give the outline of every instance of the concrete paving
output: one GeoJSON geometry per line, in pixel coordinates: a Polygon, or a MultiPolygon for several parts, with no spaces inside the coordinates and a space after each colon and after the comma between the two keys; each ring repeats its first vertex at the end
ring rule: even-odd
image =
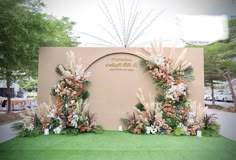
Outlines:
{"type": "MultiPolygon", "coordinates": [[[[218,105],[219,105],[223,107],[230,107],[234,106],[234,103],[232,102],[223,102],[215,101],[215,104],[218,105]]],[[[212,101],[206,101],[205,99],[205,104],[208,105],[212,105],[212,101]]]]}
{"type": "Polygon", "coordinates": [[[223,135],[223,136],[233,140],[236,141],[236,113],[226,112],[220,111],[218,110],[208,109],[208,113],[210,114],[212,113],[216,113],[217,117],[218,117],[218,121],[220,124],[221,125],[220,134],[223,135]]]}
{"type": "Polygon", "coordinates": [[[0,126],[0,143],[7,141],[15,137],[16,137],[17,133],[17,132],[12,129],[11,126],[15,123],[17,122],[12,122],[14,123],[11,123],[3,125],[0,126]]]}
{"type": "MultiPolygon", "coordinates": [[[[218,120],[221,126],[220,133],[223,136],[233,140],[236,141],[236,113],[225,112],[217,110],[209,109],[208,110],[208,114],[215,113],[217,114],[218,120]]],[[[17,136],[17,132],[12,130],[11,127],[15,122],[12,123],[0,126],[0,143],[7,141],[17,136]]]]}

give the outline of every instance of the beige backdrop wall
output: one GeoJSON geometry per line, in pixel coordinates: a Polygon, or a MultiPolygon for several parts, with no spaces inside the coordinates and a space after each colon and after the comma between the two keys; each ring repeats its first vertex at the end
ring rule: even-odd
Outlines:
{"type": "MultiPolygon", "coordinates": [[[[106,129],[117,129],[120,124],[120,118],[125,117],[127,112],[131,112],[133,106],[137,103],[136,94],[138,92],[138,88],[142,88],[146,95],[150,94],[156,95],[157,93],[153,84],[152,80],[148,74],[144,72],[143,68],[139,66],[140,61],[140,57],[137,56],[136,52],[143,52],[143,48],[67,48],[58,47],[56,48],[41,48],[39,51],[39,75],[38,98],[38,103],[47,102],[49,101],[51,87],[55,85],[60,78],[55,71],[55,67],[59,64],[66,64],[66,52],[70,50],[74,52],[77,58],[82,57],[82,63],[87,67],[87,71],[92,73],[89,79],[91,83],[87,90],[90,92],[89,103],[90,101],[90,112],[96,113],[97,121],[100,124],[106,129]]],[[[204,83],[203,60],[203,50],[198,48],[189,48],[186,55],[186,59],[191,62],[194,69],[194,74],[195,80],[189,84],[190,94],[190,98],[204,104],[204,83]]],[[[180,53],[183,49],[177,49],[176,54],[180,53]]],[[[170,49],[166,48],[165,51],[169,52],[170,49]]]]}

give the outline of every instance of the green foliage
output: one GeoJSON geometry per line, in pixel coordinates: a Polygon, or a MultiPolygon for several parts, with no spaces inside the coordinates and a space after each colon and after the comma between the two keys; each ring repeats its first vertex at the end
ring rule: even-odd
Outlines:
{"type": "Polygon", "coordinates": [[[1,0],[0,5],[0,51],[1,55],[0,57],[1,61],[0,66],[0,75],[2,79],[6,79],[6,72],[10,72],[11,81],[20,76],[33,76],[37,77],[38,51],[39,47],[44,46],[74,46],[78,45],[77,40],[73,37],[71,32],[73,28],[74,22],[70,22],[68,18],[57,19],[51,16],[46,15],[41,13],[40,11],[44,5],[40,1],[36,0],[1,0]]]}
{"type": "Polygon", "coordinates": [[[22,129],[24,124],[23,122],[16,122],[18,123],[14,123],[11,127],[14,131],[18,131],[22,129]]]}
{"type": "Polygon", "coordinates": [[[184,73],[184,78],[189,81],[189,82],[194,81],[195,78],[194,77],[192,74],[193,72],[193,67],[191,66],[187,68],[183,71],[184,73]]]}
{"type": "Polygon", "coordinates": [[[59,135],[40,136],[36,138],[15,138],[0,144],[0,159],[3,160],[73,160],[105,160],[109,159],[118,160],[145,160],[149,159],[168,160],[234,160],[236,156],[235,147],[236,149],[236,142],[222,136],[215,138],[178,137],[172,136],[165,136],[159,135],[155,136],[137,135],[128,134],[123,132],[111,131],[106,131],[102,134],[90,134],[74,136],[59,135]]]}
{"type": "Polygon", "coordinates": [[[37,125],[33,130],[24,129],[23,127],[24,123],[20,122],[14,124],[10,127],[14,130],[16,131],[20,131],[18,133],[18,136],[23,137],[34,137],[38,136],[42,134],[41,125],[37,125]]]}
{"type": "Polygon", "coordinates": [[[220,126],[216,121],[217,118],[215,114],[210,114],[212,115],[207,115],[205,116],[203,121],[204,125],[204,127],[202,131],[203,135],[203,136],[210,137],[208,136],[212,137],[220,135],[219,134],[220,126]]]}
{"type": "Polygon", "coordinates": [[[163,113],[163,117],[166,121],[166,124],[172,128],[176,128],[178,124],[177,122],[180,122],[178,118],[179,117],[172,117],[168,116],[164,111],[163,113]]]}
{"type": "Polygon", "coordinates": [[[207,129],[203,129],[202,132],[203,136],[210,137],[220,136],[219,135],[219,133],[220,125],[215,123],[210,125],[209,126],[207,129]]]}
{"type": "MultiPolygon", "coordinates": [[[[126,129],[125,132],[134,133],[136,133],[134,131],[137,126],[138,119],[136,117],[134,113],[133,114],[128,116],[128,118],[121,118],[120,120],[124,125],[126,129]]],[[[145,133],[144,131],[143,133],[145,133]]]]}
{"type": "Polygon", "coordinates": [[[211,115],[206,115],[203,120],[204,126],[205,129],[209,129],[211,124],[214,123],[216,123],[216,118],[217,120],[216,114],[209,114],[211,115]]]}
{"type": "Polygon", "coordinates": [[[127,118],[120,118],[120,120],[123,124],[127,124],[128,120],[127,118]]]}
{"type": "Polygon", "coordinates": [[[38,136],[42,134],[42,126],[40,122],[37,118],[36,116],[35,119],[36,117],[34,126],[33,130],[29,130],[25,128],[24,129],[24,124],[23,122],[19,122],[12,125],[11,128],[16,131],[20,131],[18,132],[18,136],[23,137],[34,137],[38,136]]]}
{"type": "MultiPolygon", "coordinates": [[[[59,134],[64,135],[76,135],[86,133],[84,132],[79,132],[81,131],[77,128],[69,127],[65,128],[61,131],[61,133],[59,134]]],[[[100,125],[96,125],[96,127],[91,128],[91,131],[89,131],[93,133],[100,134],[104,132],[104,131],[103,127],[100,125]]]]}
{"type": "Polygon", "coordinates": [[[80,97],[77,97],[83,99],[84,100],[88,98],[89,97],[89,93],[86,89],[83,93],[81,93],[80,97]]]}
{"type": "Polygon", "coordinates": [[[56,94],[55,88],[51,88],[51,93],[49,93],[53,96],[56,96],[57,92],[56,94]]]}
{"type": "Polygon", "coordinates": [[[231,42],[235,42],[236,40],[236,19],[232,19],[234,20],[230,20],[229,23],[229,36],[228,41],[231,42]]]}
{"type": "Polygon", "coordinates": [[[162,95],[157,95],[155,98],[156,101],[161,102],[165,102],[165,97],[162,95]]]}
{"type": "Polygon", "coordinates": [[[185,135],[185,132],[183,128],[179,127],[178,127],[174,129],[173,134],[173,135],[178,136],[185,135]]]}
{"type": "MultiPolygon", "coordinates": [[[[23,77],[31,77],[36,78],[38,75],[38,51],[40,47],[47,46],[53,47],[54,46],[78,46],[77,38],[72,35],[72,29],[75,23],[64,17],[61,19],[57,19],[54,17],[44,14],[40,12],[44,4],[39,0],[0,0],[0,63],[0,79],[7,80],[8,84],[19,79],[23,77]]],[[[10,98],[11,96],[9,92],[8,97],[8,101],[9,105],[8,111],[10,112],[10,98]]],[[[10,85],[7,85],[8,91],[9,91],[10,85]]]]}
{"type": "Polygon", "coordinates": [[[145,108],[143,104],[141,103],[139,103],[134,106],[141,111],[145,111],[145,108]]]}
{"type": "Polygon", "coordinates": [[[148,61],[144,60],[146,59],[141,59],[140,64],[141,67],[144,68],[145,72],[146,71],[148,70],[147,65],[148,61]]]}
{"type": "Polygon", "coordinates": [[[40,126],[36,127],[31,131],[26,129],[21,130],[18,134],[20,137],[34,137],[38,136],[42,134],[42,131],[40,126]]]}
{"type": "Polygon", "coordinates": [[[37,80],[30,78],[25,78],[18,80],[18,82],[21,88],[22,88],[28,91],[31,91],[37,88],[38,84],[38,80],[37,80]]]}
{"type": "Polygon", "coordinates": [[[63,129],[60,134],[65,135],[78,135],[80,133],[78,128],[70,128],[66,127],[68,128],[63,129]]]}
{"type": "Polygon", "coordinates": [[[62,66],[64,68],[62,64],[58,64],[56,67],[55,71],[57,71],[55,72],[59,74],[57,75],[63,76],[63,75],[60,69],[59,70],[59,66],[62,66]]]}
{"type": "Polygon", "coordinates": [[[100,125],[96,125],[96,127],[94,128],[92,128],[92,132],[98,134],[100,134],[104,132],[104,130],[102,126],[100,125]]]}
{"type": "Polygon", "coordinates": [[[55,117],[53,118],[51,118],[50,129],[49,127],[50,130],[54,128],[55,128],[60,125],[60,121],[55,117]]]}

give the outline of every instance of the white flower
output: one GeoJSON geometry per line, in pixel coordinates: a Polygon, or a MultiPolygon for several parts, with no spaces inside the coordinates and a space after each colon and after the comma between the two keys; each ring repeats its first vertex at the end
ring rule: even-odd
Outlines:
{"type": "Polygon", "coordinates": [[[53,130],[54,133],[56,134],[60,134],[62,130],[62,126],[60,125],[54,129],[53,130]]]}
{"type": "Polygon", "coordinates": [[[188,125],[193,125],[195,121],[194,119],[188,119],[187,121],[188,125]]]}
{"type": "Polygon", "coordinates": [[[156,134],[157,132],[157,127],[153,125],[151,125],[152,130],[151,131],[152,134],[156,134]]]}
{"type": "Polygon", "coordinates": [[[34,129],[34,125],[33,124],[29,124],[29,125],[24,124],[24,128],[30,131],[32,131],[34,129]]]}
{"type": "Polygon", "coordinates": [[[55,118],[55,116],[54,112],[49,112],[50,113],[46,116],[50,118],[55,118]]]}
{"type": "Polygon", "coordinates": [[[57,118],[60,122],[61,124],[63,122],[61,118],[58,116],[57,118]]]}
{"type": "Polygon", "coordinates": [[[56,87],[55,92],[58,93],[59,91],[58,87],[57,89],[56,87]]]}
{"type": "Polygon", "coordinates": [[[181,95],[185,95],[187,94],[186,92],[186,88],[187,88],[186,84],[182,83],[177,84],[179,85],[172,84],[171,86],[172,87],[168,89],[166,93],[166,96],[165,97],[172,100],[177,100],[177,101],[179,100],[179,96],[181,95]]]}
{"type": "Polygon", "coordinates": [[[187,134],[187,126],[186,126],[182,123],[178,123],[180,124],[176,127],[182,128],[185,134],[187,134]]]}
{"type": "Polygon", "coordinates": [[[166,93],[165,98],[168,99],[174,100],[174,98],[172,94],[167,94],[166,93]]]}
{"type": "Polygon", "coordinates": [[[78,122],[79,118],[77,114],[75,113],[77,112],[73,112],[73,116],[71,122],[71,123],[76,129],[78,126],[78,122]]]}
{"type": "MultiPolygon", "coordinates": [[[[71,104],[75,103],[75,100],[71,100],[71,104]]],[[[75,93],[76,93],[76,92],[75,91],[75,93]]]]}
{"type": "Polygon", "coordinates": [[[55,112],[56,111],[55,108],[52,108],[50,112],[48,113],[47,117],[51,118],[55,118],[56,117],[55,112]]]}
{"type": "Polygon", "coordinates": [[[79,118],[80,121],[83,121],[84,119],[85,118],[81,115],[79,118]]]}
{"type": "Polygon", "coordinates": [[[146,134],[156,134],[158,130],[156,126],[152,125],[150,126],[145,127],[146,131],[146,134]]]}
{"type": "Polygon", "coordinates": [[[156,57],[154,61],[158,66],[164,66],[165,62],[164,61],[164,57],[156,57]]]}
{"type": "Polygon", "coordinates": [[[177,127],[183,128],[184,127],[183,123],[179,123],[179,125],[177,127]]]}

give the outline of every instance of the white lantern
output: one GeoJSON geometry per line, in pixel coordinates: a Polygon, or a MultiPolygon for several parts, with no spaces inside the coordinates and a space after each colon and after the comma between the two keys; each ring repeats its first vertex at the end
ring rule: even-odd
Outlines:
{"type": "Polygon", "coordinates": [[[197,132],[197,137],[202,137],[202,133],[199,129],[197,132]]]}
{"type": "Polygon", "coordinates": [[[47,127],[44,131],[44,135],[49,135],[49,129],[47,127]]]}
{"type": "Polygon", "coordinates": [[[121,125],[118,127],[118,131],[123,131],[123,127],[121,125]]]}

